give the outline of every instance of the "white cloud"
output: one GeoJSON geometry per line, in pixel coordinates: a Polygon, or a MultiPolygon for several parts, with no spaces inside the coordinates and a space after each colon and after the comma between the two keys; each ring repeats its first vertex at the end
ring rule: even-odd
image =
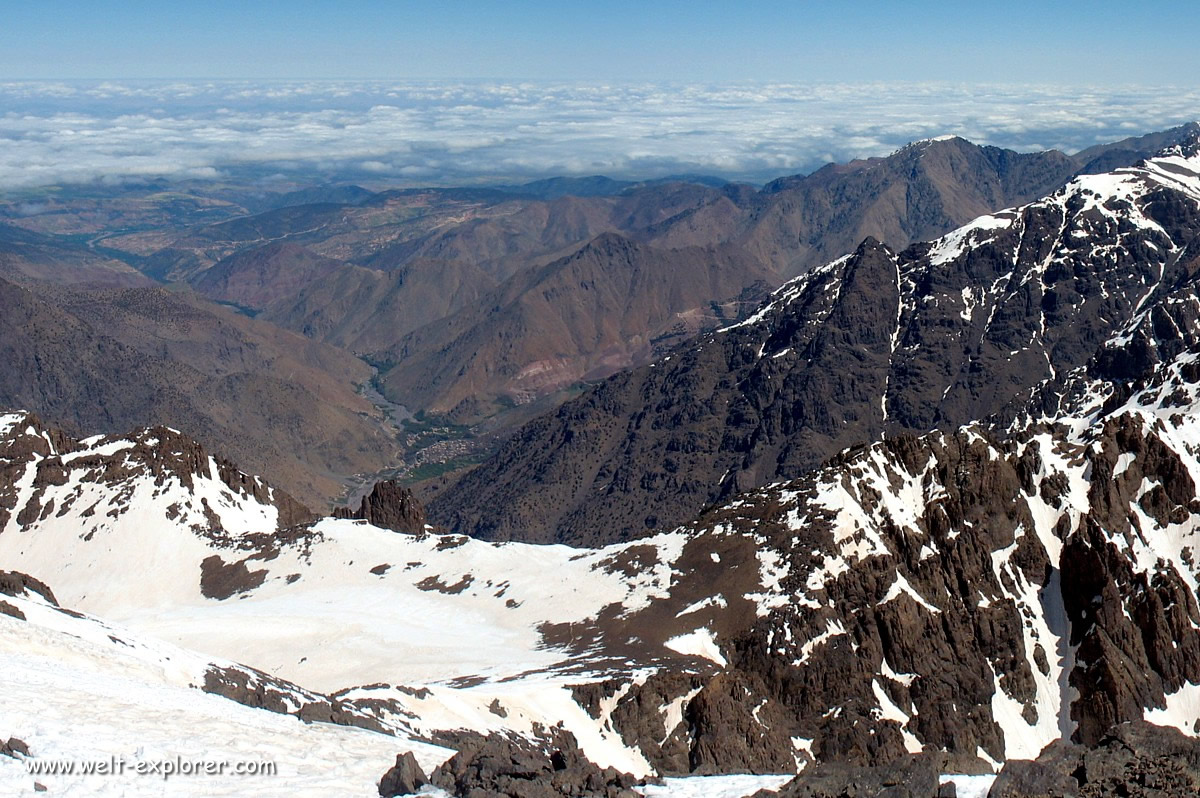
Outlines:
{"type": "Polygon", "coordinates": [[[1056,148],[1071,152],[1098,143],[1176,125],[1198,116],[1200,90],[1172,88],[1078,89],[1049,86],[962,86],[942,84],[890,84],[598,85],[498,83],[287,82],[281,83],[197,82],[0,82],[0,188],[154,175],[200,178],[250,168],[272,172],[308,171],[410,183],[457,183],[534,178],[554,174],[607,174],[614,177],[645,177],[698,172],[755,181],[810,170],[830,160],[886,155],[911,140],[952,132],[976,142],[1024,150],[1056,148]]]}

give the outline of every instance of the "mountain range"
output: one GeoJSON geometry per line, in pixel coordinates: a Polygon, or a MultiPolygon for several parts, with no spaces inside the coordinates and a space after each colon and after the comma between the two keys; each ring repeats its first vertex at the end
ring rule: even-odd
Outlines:
{"type": "MultiPolygon", "coordinates": [[[[194,230],[136,264],[173,285],[48,284],[28,270],[0,287],[3,402],[25,408],[0,415],[0,649],[14,691],[0,718],[0,784],[67,794],[116,783],[45,768],[83,754],[142,761],[208,746],[215,756],[271,756],[282,772],[262,792],[411,794],[426,786],[455,795],[748,795],[762,788],[784,796],[1191,795],[1200,785],[1200,568],[1195,557],[1200,511],[1200,137],[1187,129],[1162,137],[1158,154],[1128,160],[1148,138],[1079,154],[1018,156],[952,139],[914,143],[891,157],[766,186],[596,186],[593,200],[655,218],[643,189],[682,214],[534,245],[528,238],[473,272],[429,243],[459,241],[448,218],[474,204],[472,234],[517,227],[547,201],[504,191],[401,193],[278,210],[194,230]],[[375,341],[368,319],[389,303],[326,302],[351,286],[440,313],[369,353],[387,397],[449,420],[489,419],[488,406],[529,403],[589,379],[596,383],[512,432],[483,463],[448,481],[427,506],[400,483],[380,480],[356,506],[327,515],[313,495],[393,457],[400,433],[357,391],[374,373],[324,336],[375,341]],[[333,252],[375,245],[346,235],[419,202],[434,203],[417,248],[392,239],[378,250],[399,261],[384,270],[333,252]],[[786,222],[830,218],[821,235],[863,236],[826,260],[786,222]],[[818,184],[850,214],[822,216],[818,184]],[[292,313],[315,326],[288,332],[271,321],[292,313]],[[473,292],[445,290],[469,274],[485,275],[473,292]],[[976,199],[985,206],[963,224],[950,218],[976,199]]],[[[172,781],[179,794],[237,794],[246,781],[172,781]]]]}
{"type": "Polygon", "coordinates": [[[854,252],[787,283],[752,318],[704,337],[658,362],[619,374],[522,428],[490,459],[437,499],[430,509],[436,521],[484,537],[580,543],[627,538],[683,522],[724,496],[800,475],[846,447],[890,432],[946,429],[1000,413],[1030,390],[1100,356],[1107,332],[1134,318],[1192,267],[1200,221],[1195,204],[1200,195],[1185,166],[1159,159],[1140,166],[1078,179],[1043,200],[979,218],[941,239],[897,251],[868,238],[854,252]]]}
{"type": "Polygon", "coordinates": [[[1056,152],[1024,154],[950,138],[915,143],[888,157],[828,166],[810,175],[778,179],[758,191],[746,185],[668,182],[584,188],[533,186],[523,192],[475,189],[385,191],[371,196],[297,193],[292,200],[322,199],[193,228],[167,239],[158,231],[105,237],[105,247],[126,248],[133,263],[153,278],[188,283],[207,297],[259,314],[279,325],[353,351],[384,367],[383,392],[393,401],[435,415],[455,410],[475,385],[481,394],[452,420],[474,423],[533,398],[564,395],[561,388],[648,361],[668,344],[662,320],[683,315],[682,330],[712,329],[724,322],[710,304],[726,305],[761,283],[769,287],[852,250],[868,235],[898,248],[943,234],[983,213],[1037,199],[1083,171],[1127,165],[1187,136],[1190,126],[1068,155],[1056,152]],[[597,237],[617,234],[638,246],[638,270],[672,270],[689,247],[711,248],[722,273],[707,293],[656,298],[650,314],[597,336],[592,329],[604,308],[562,320],[553,308],[537,309],[538,297],[553,293],[564,307],[589,306],[587,279],[567,289],[541,284],[581,250],[613,280],[635,284],[632,260],[597,237]],[[492,316],[497,305],[517,314],[534,330],[562,326],[564,350],[510,351],[492,316]],[[453,362],[465,350],[496,364],[497,375],[464,377],[467,383],[433,375],[431,362],[453,362]],[[519,376],[527,369],[542,372],[549,366],[557,375],[532,385],[519,376]]]}

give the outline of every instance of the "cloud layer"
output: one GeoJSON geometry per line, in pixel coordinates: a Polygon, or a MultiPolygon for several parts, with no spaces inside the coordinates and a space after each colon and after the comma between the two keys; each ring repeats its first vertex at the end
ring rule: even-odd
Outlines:
{"type": "Polygon", "coordinates": [[[971,86],[940,84],[579,85],[575,84],[332,82],[252,83],[226,82],[116,83],[0,82],[0,189],[152,176],[213,179],[228,173],[284,174],[407,184],[463,184],[531,179],[557,174],[645,178],[691,173],[755,181],[811,170],[827,162],[888,154],[912,140],[945,134],[1024,151],[1053,148],[1074,152],[1094,144],[1171,127],[1200,117],[1200,88],[1079,89],[1050,86],[971,86]]]}

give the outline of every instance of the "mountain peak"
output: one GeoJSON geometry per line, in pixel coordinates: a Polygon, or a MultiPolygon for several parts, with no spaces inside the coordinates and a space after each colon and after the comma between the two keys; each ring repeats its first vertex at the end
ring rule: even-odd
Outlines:
{"type": "Polygon", "coordinates": [[[1178,144],[1165,148],[1156,154],[1155,158],[1172,157],[1181,157],[1185,159],[1191,159],[1200,154],[1200,123],[1194,122],[1186,126],[1188,130],[1186,137],[1178,144]]]}
{"type": "Polygon", "coordinates": [[[902,153],[916,151],[923,151],[933,146],[940,145],[945,145],[954,142],[961,142],[973,146],[977,146],[957,135],[953,134],[946,134],[937,136],[913,141],[897,150],[893,155],[897,155],[902,153]]]}
{"type": "Polygon", "coordinates": [[[914,142],[915,145],[928,144],[951,141],[963,138],[955,134],[945,134],[937,136],[931,137],[914,142]]]}

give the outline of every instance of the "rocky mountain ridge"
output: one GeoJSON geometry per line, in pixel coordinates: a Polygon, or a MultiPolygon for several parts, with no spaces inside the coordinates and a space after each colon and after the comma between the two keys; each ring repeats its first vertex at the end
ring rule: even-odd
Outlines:
{"type": "MultiPolygon", "coordinates": [[[[1127,165],[1187,132],[1182,128],[1069,157],[1061,153],[1018,153],[951,138],[917,142],[888,157],[829,166],[807,176],[784,177],[762,188],[680,181],[623,186],[620,190],[591,191],[585,179],[574,195],[551,188],[549,194],[460,189],[388,191],[350,202],[291,205],[174,234],[167,240],[131,238],[144,271],[161,279],[187,282],[210,297],[259,312],[273,322],[398,367],[384,387],[391,400],[433,413],[446,413],[463,401],[463,385],[431,373],[428,361],[464,356],[451,343],[500,364],[504,374],[551,368],[563,374],[542,384],[513,385],[477,374],[467,382],[486,394],[473,416],[494,414],[505,406],[491,402],[494,393],[509,401],[555,395],[583,375],[604,376],[596,364],[638,364],[648,359],[644,342],[660,335],[656,320],[681,312],[702,312],[707,303],[723,303],[760,280],[771,286],[853,249],[867,235],[898,248],[945,233],[982,213],[1034,199],[1059,186],[1083,168],[1095,168],[1102,153],[1108,166],[1127,165]],[[666,262],[693,247],[722,249],[728,269],[716,291],[683,309],[667,304],[654,308],[649,323],[631,326],[623,319],[620,340],[588,343],[590,329],[614,321],[596,308],[566,329],[564,351],[509,351],[488,320],[491,309],[533,305],[547,289],[534,277],[542,267],[586,249],[595,254],[597,237],[614,234],[628,238],[666,262]],[[443,387],[414,396],[408,386],[432,380],[443,387]],[[508,280],[498,297],[489,289],[508,280]]],[[[578,286],[554,292],[565,307],[587,307],[594,297],[578,286]]],[[[620,277],[627,266],[617,253],[604,269],[620,277]]],[[[693,332],[707,325],[685,324],[681,329],[693,332]]]]}
{"type": "Polygon", "coordinates": [[[885,431],[947,429],[1000,412],[1043,380],[1053,380],[1090,360],[1113,330],[1155,308],[1193,272],[1200,224],[1200,163],[1191,148],[1115,172],[1081,177],[1041,201],[988,215],[932,243],[915,244],[898,254],[870,238],[854,252],[786,284],[755,315],[648,366],[620,374],[521,429],[496,455],[430,504],[431,517],[451,529],[486,537],[582,543],[627,538],[682,522],[720,498],[810,469],[847,446],[876,439],[885,431]]]}

